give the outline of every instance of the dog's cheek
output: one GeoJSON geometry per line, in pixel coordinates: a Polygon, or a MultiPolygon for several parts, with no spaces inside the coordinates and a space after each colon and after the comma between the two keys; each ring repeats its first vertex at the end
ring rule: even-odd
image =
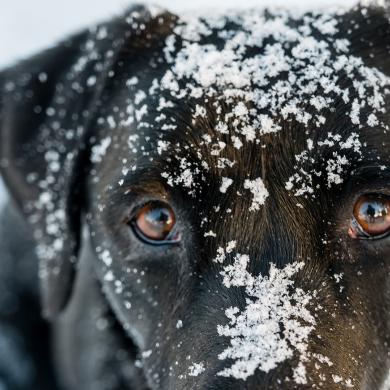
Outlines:
{"type": "MultiPolygon", "coordinates": [[[[335,301],[340,313],[339,321],[335,323],[335,328],[340,334],[340,350],[349,351],[350,356],[355,356],[351,362],[355,361],[359,366],[359,372],[355,374],[356,378],[361,377],[364,382],[364,388],[379,388],[380,378],[388,371],[383,363],[388,360],[388,342],[390,338],[390,307],[389,303],[390,267],[389,257],[390,249],[390,240],[385,238],[380,240],[368,240],[346,239],[334,256],[334,271],[333,277],[335,296],[335,301]]],[[[344,365],[342,360],[340,366],[344,365]]]]}
{"type": "Polygon", "coordinates": [[[149,248],[128,233],[120,232],[109,232],[101,225],[94,228],[91,239],[92,249],[95,253],[95,268],[103,290],[117,318],[139,348],[145,349],[152,339],[156,331],[156,325],[164,322],[165,314],[172,310],[172,306],[179,292],[178,280],[181,280],[178,265],[181,261],[175,250],[158,248],[149,248]]]}

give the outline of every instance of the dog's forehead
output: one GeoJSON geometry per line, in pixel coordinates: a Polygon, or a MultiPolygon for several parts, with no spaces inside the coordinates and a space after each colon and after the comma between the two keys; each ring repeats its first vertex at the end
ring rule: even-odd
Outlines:
{"type": "MultiPolygon", "coordinates": [[[[179,186],[193,195],[209,173],[220,182],[220,192],[225,193],[233,182],[240,178],[240,186],[251,190],[258,203],[252,206],[256,209],[265,201],[268,192],[263,182],[268,167],[286,167],[278,172],[289,172],[284,183],[285,188],[298,196],[315,193],[315,180],[320,176],[329,188],[342,182],[348,169],[365,154],[367,158],[378,159],[367,147],[366,139],[387,131],[388,127],[383,118],[389,91],[390,78],[367,61],[366,54],[360,55],[349,29],[359,23],[342,11],[300,13],[283,10],[252,10],[211,15],[193,15],[180,18],[170,34],[164,38],[164,46],[150,61],[151,67],[130,75],[126,81],[127,105],[121,119],[115,112],[107,118],[108,125],[122,127],[128,153],[159,167],[162,179],[171,187],[179,186]]],[[[99,154],[111,140],[106,138],[95,149],[99,154]]],[[[128,174],[128,161],[125,157],[122,172],[128,174]]],[[[138,169],[133,163],[131,171],[138,169]]]]}

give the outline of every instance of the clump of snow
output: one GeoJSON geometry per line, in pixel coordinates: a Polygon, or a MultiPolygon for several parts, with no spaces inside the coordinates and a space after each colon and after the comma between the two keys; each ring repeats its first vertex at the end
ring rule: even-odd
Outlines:
{"type": "Polygon", "coordinates": [[[225,266],[221,274],[223,277],[223,283],[226,287],[230,288],[232,285],[237,287],[242,286],[248,286],[253,284],[253,278],[247,271],[247,267],[249,263],[249,256],[245,255],[237,254],[234,259],[234,264],[225,266]]]}
{"type": "Polygon", "coordinates": [[[352,161],[346,157],[345,151],[349,151],[349,156],[354,156],[355,159],[359,159],[362,153],[362,145],[359,139],[359,135],[352,131],[347,138],[343,140],[341,135],[328,132],[326,138],[315,142],[308,140],[307,149],[300,154],[295,156],[297,163],[295,167],[297,173],[290,177],[286,185],[286,190],[294,190],[294,195],[299,196],[307,194],[313,194],[315,189],[314,182],[316,177],[326,176],[327,187],[330,188],[334,185],[340,184],[344,181],[343,176],[346,170],[351,164],[352,161]],[[324,169],[310,170],[304,168],[305,164],[313,162],[312,152],[316,152],[320,147],[324,156],[328,155],[329,157],[320,162],[324,169]]]}
{"type": "Polygon", "coordinates": [[[159,140],[157,146],[157,151],[159,155],[160,153],[160,155],[164,152],[168,150],[169,142],[159,140]]]}
{"type": "Polygon", "coordinates": [[[224,326],[218,326],[218,335],[230,338],[230,345],[219,356],[220,360],[233,359],[233,365],[221,371],[218,375],[245,380],[249,376],[253,375],[257,369],[267,372],[277,367],[279,363],[283,362],[297,354],[300,358],[298,367],[294,370],[294,380],[298,383],[306,383],[306,372],[304,364],[307,359],[308,339],[310,334],[313,330],[316,322],[307,307],[312,299],[313,295],[295,287],[292,277],[303,267],[303,263],[295,263],[287,265],[281,269],[277,269],[272,263],[268,276],[253,276],[246,270],[250,258],[246,255],[237,255],[233,265],[227,265],[222,273],[225,286],[229,288],[236,287],[244,287],[247,295],[246,305],[243,311],[234,306],[226,309],[225,313],[229,320],[229,324],[224,326]]]}
{"type": "Polygon", "coordinates": [[[178,320],[176,324],[176,328],[179,329],[181,329],[183,327],[183,323],[182,320],[178,320]]]}
{"type": "Polygon", "coordinates": [[[214,262],[221,263],[223,263],[226,257],[226,254],[232,253],[234,249],[236,246],[236,242],[237,241],[233,240],[229,242],[228,243],[225,249],[221,247],[220,246],[217,250],[217,255],[215,259],[214,258],[214,262]]]}
{"type": "Polygon", "coordinates": [[[167,172],[162,172],[161,176],[166,179],[169,186],[181,185],[185,188],[189,189],[189,194],[194,194],[197,184],[194,177],[200,173],[200,169],[196,166],[187,160],[188,159],[184,157],[180,159],[180,169],[178,174],[171,174],[167,172]]]}
{"type": "Polygon", "coordinates": [[[225,177],[222,178],[222,183],[220,187],[220,192],[225,193],[229,187],[233,182],[233,180],[229,178],[225,177]]]}
{"type": "Polygon", "coordinates": [[[111,266],[112,262],[112,258],[110,252],[107,250],[105,250],[99,254],[99,257],[107,267],[111,266]]]}
{"type": "Polygon", "coordinates": [[[145,359],[149,358],[152,354],[152,350],[145,350],[147,351],[143,351],[142,354],[141,353],[143,359],[145,359]]]}
{"type": "Polygon", "coordinates": [[[258,178],[254,180],[250,180],[246,179],[244,183],[244,189],[248,189],[252,192],[253,196],[252,203],[249,209],[251,211],[256,211],[260,209],[260,206],[264,204],[266,199],[269,195],[269,194],[261,178],[258,178]]]}
{"type": "Polygon", "coordinates": [[[97,163],[101,162],[106,153],[108,148],[111,143],[111,137],[107,137],[103,139],[102,139],[99,144],[93,146],[91,152],[91,162],[96,163],[97,163]]]}
{"type": "Polygon", "coordinates": [[[106,272],[104,276],[104,280],[108,282],[111,282],[115,280],[114,274],[113,274],[112,270],[110,270],[106,272]]]}
{"type": "Polygon", "coordinates": [[[204,233],[204,237],[215,237],[217,236],[215,232],[211,230],[209,231],[204,233]]]}
{"type": "Polygon", "coordinates": [[[193,363],[189,368],[189,376],[193,376],[194,377],[198,376],[204,372],[205,370],[204,363],[202,362],[200,363],[193,363]]]}

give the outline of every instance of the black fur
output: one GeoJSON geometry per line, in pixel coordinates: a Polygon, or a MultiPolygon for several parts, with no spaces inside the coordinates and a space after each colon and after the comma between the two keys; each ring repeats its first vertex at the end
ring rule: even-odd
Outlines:
{"type": "MultiPolygon", "coordinates": [[[[125,81],[134,75],[139,78],[140,86],[146,86],[169,68],[169,64],[159,61],[164,41],[176,24],[176,16],[166,13],[155,18],[139,7],[137,17],[128,23],[125,15],[104,25],[109,37],[95,43],[84,68],[75,69],[74,65],[88,52],[93,31],[83,32],[45,52],[0,73],[1,98],[0,151],[2,173],[13,199],[1,219],[0,332],[13,346],[16,361],[28,368],[17,373],[0,346],[0,384],[5,383],[7,389],[56,389],[59,377],[62,385],[71,390],[126,389],[341,389],[346,387],[332,380],[335,373],[351,380],[355,389],[378,390],[388,372],[390,332],[389,304],[390,237],[375,241],[352,240],[347,234],[353,205],[359,194],[377,192],[390,194],[390,169],[380,170],[380,166],[390,166],[390,134],[375,128],[360,129],[361,142],[367,144],[362,158],[353,158],[345,183],[329,189],[320,177],[318,196],[297,199],[285,190],[285,183],[292,174],[296,156],[305,146],[307,135],[298,123],[283,123],[283,131],[262,138],[263,149],[248,143],[239,151],[227,144],[223,156],[238,162],[229,172],[230,177],[262,177],[271,195],[266,206],[256,213],[248,212],[249,195],[235,196],[240,187],[226,195],[219,193],[220,177],[215,158],[200,144],[203,133],[214,134],[215,120],[211,102],[207,118],[193,125],[190,110],[197,101],[178,102],[180,109],[170,112],[180,128],[168,135],[183,155],[196,166],[201,165],[195,147],[210,166],[205,183],[194,198],[177,187],[171,188],[161,179],[161,172],[177,169],[177,153],[161,156],[155,151],[160,132],[132,126],[116,129],[105,159],[96,167],[90,163],[91,149],[107,135],[107,124],[98,120],[115,112],[124,112],[132,99],[125,81]],[[328,356],[333,366],[321,365],[322,381],[312,361],[308,367],[309,385],[282,382],[290,373],[297,356],[267,373],[257,372],[246,381],[223,378],[215,374],[227,365],[217,357],[229,342],[215,334],[217,325],[226,323],[224,309],[230,306],[244,307],[246,297],[240,289],[228,290],[217,276],[221,267],[211,261],[220,245],[224,247],[235,236],[238,252],[250,254],[252,274],[267,274],[271,262],[280,267],[300,259],[305,261],[305,266],[295,283],[305,290],[317,291],[315,307],[317,326],[309,346],[311,353],[328,356]],[[149,246],[138,240],[125,221],[132,209],[147,199],[167,199],[174,207],[183,237],[180,246],[149,246]],[[55,237],[47,232],[51,209],[36,209],[37,201],[46,188],[50,189],[52,208],[65,210],[65,217],[60,229],[64,241],[61,251],[40,260],[42,310],[50,325],[41,319],[38,301],[37,259],[33,253],[32,229],[38,242],[45,248],[53,246],[55,237]],[[116,294],[114,285],[104,281],[105,269],[97,258],[102,243],[111,249],[114,275],[120,275],[122,294],[116,294]],[[198,377],[182,376],[191,362],[207,361],[208,372],[198,377]],[[129,155],[126,142],[130,134],[139,134],[145,151],[129,155]],[[54,148],[59,151],[61,170],[49,172],[46,153],[54,148]],[[119,184],[123,159],[138,169],[128,174],[123,185],[119,184]],[[213,208],[219,205],[233,210],[222,218],[213,208]],[[209,229],[217,234],[217,241],[203,236],[209,229]],[[341,273],[343,277],[343,290],[332,275],[341,273]],[[125,297],[131,298],[132,310],[125,310],[125,297]],[[142,358],[142,352],[154,350],[150,358],[142,358]],[[200,227],[200,220],[207,215],[207,227],[200,227]],[[96,83],[88,85],[90,75],[97,75],[96,83]],[[54,180],[41,187],[50,172],[54,180]],[[180,319],[186,325],[178,331],[175,325],[180,319]],[[27,217],[24,223],[15,206],[27,217]],[[74,130],[73,137],[67,137],[69,129],[74,130]],[[39,77],[44,71],[46,80],[39,77]]],[[[357,7],[343,16],[338,38],[346,37],[353,43],[350,51],[390,76],[390,25],[383,10],[369,9],[365,15],[357,7]]],[[[328,119],[329,130],[347,137],[351,129],[345,118],[345,107],[340,103],[328,119]]],[[[327,149],[317,148],[312,155],[312,165],[318,167],[329,157],[327,149]]],[[[314,129],[310,135],[320,141],[325,135],[314,129]]],[[[207,38],[217,43],[217,36],[207,38]]],[[[148,101],[151,108],[158,102],[148,101]]]]}

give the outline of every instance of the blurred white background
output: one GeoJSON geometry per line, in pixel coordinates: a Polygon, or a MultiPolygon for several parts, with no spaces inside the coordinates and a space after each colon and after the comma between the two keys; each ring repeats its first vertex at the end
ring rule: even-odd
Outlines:
{"type": "MultiPolygon", "coordinates": [[[[157,4],[176,12],[187,10],[203,8],[214,8],[261,7],[268,5],[290,7],[326,7],[340,4],[340,0],[240,0],[197,0],[193,2],[182,0],[138,1],[130,0],[7,0],[1,0],[0,13],[0,67],[18,60],[46,47],[56,41],[73,32],[97,21],[106,19],[113,15],[120,13],[132,4],[137,3],[148,3],[157,4]]],[[[4,202],[5,194],[0,180],[0,204],[4,202]]],[[[343,0],[342,6],[349,6],[357,2],[357,0],[343,0]]]]}
{"type": "Polygon", "coordinates": [[[229,8],[277,5],[288,7],[296,7],[341,5],[346,6],[356,3],[356,0],[344,0],[341,4],[339,0],[207,0],[198,0],[194,2],[183,0],[137,0],[42,0],[2,0],[0,8],[0,66],[25,56],[32,52],[42,48],[72,32],[96,21],[108,18],[113,15],[121,12],[133,3],[149,3],[156,4],[177,12],[190,9],[209,8],[229,8]]]}

